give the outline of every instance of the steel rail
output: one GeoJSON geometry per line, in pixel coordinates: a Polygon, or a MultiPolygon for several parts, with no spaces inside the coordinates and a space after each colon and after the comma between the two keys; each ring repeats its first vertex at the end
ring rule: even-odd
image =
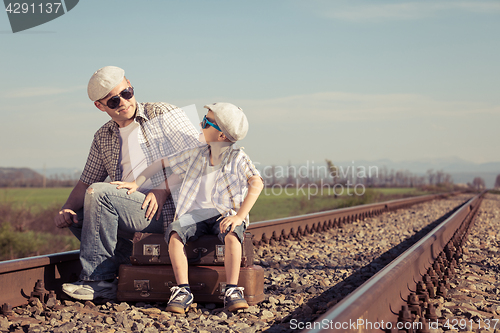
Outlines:
{"type": "Polygon", "coordinates": [[[416,284],[432,266],[435,260],[440,256],[447,245],[453,243],[453,247],[462,241],[468,231],[468,225],[473,220],[482,200],[483,192],[470,200],[448,218],[437,226],[429,233],[380,271],[373,276],[352,293],[312,323],[304,324],[306,329],[304,332],[312,333],[321,332],[365,332],[388,331],[389,326],[396,327],[397,316],[403,305],[407,305],[407,296],[416,290],[416,284]]]}
{"type": "Polygon", "coordinates": [[[79,259],[79,250],[66,252],[6,261],[0,262],[0,304],[4,305],[8,303],[12,308],[26,303],[34,290],[36,283],[40,280],[44,285],[40,286],[47,290],[53,290],[57,295],[61,290],[62,283],[75,280],[74,276],[78,276],[81,270],[81,265],[79,259]]]}
{"type": "MultiPolygon", "coordinates": [[[[34,290],[35,285],[39,280],[43,282],[46,290],[54,290],[58,296],[61,292],[61,287],[63,283],[76,280],[81,268],[79,260],[79,250],[54,254],[0,262],[0,302],[2,306],[7,304],[13,307],[25,304],[34,290]]],[[[339,209],[287,218],[251,223],[248,229],[253,235],[254,244],[271,243],[294,236],[294,237],[341,226],[348,223],[380,214],[384,212],[407,207],[419,203],[449,196],[457,193],[428,195],[359,206],[339,209]]]]}

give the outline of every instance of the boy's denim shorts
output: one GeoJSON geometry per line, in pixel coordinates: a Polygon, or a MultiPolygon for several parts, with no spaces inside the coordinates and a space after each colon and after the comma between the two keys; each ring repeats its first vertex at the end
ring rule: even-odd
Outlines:
{"type": "MultiPolygon", "coordinates": [[[[230,227],[222,234],[220,230],[220,223],[223,219],[218,211],[215,209],[200,209],[191,211],[181,216],[180,218],[168,225],[165,234],[165,239],[168,246],[171,233],[175,231],[179,235],[184,245],[188,241],[193,241],[199,238],[200,236],[208,234],[213,235],[218,235],[218,238],[224,243],[225,236],[229,233],[230,227]]],[[[244,233],[246,229],[245,224],[243,223],[235,227],[234,231],[241,244],[243,241],[244,233]]]]}

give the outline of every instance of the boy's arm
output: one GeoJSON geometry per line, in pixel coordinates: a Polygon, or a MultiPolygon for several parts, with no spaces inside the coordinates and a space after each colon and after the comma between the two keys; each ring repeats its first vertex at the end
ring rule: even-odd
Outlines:
{"type": "Polygon", "coordinates": [[[264,186],[261,176],[254,175],[248,179],[248,192],[241,206],[236,215],[225,217],[220,223],[220,229],[223,233],[230,225],[231,227],[230,232],[234,231],[235,227],[243,222],[249,213],[253,206],[257,200],[264,186]]]}
{"type": "Polygon", "coordinates": [[[111,182],[111,184],[119,185],[116,189],[126,188],[131,189],[126,193],[130,194],[136,191],[144,182],[169,165],[168,157],[164,157],[155,161],[150,165],[139,175],[135,181],[131,182],[123,182],[119,181],[111,182]]]}
{"type": "Polygon", "coordinates": [[[169,162],[168,157],[164,157],[162,158],[157,160],[150,165],[139,175],[135,181],[138,187],[139,187],[148,179],[152,177],[157,173],[164,169],[164,168],[169,166],[169,162]]]}

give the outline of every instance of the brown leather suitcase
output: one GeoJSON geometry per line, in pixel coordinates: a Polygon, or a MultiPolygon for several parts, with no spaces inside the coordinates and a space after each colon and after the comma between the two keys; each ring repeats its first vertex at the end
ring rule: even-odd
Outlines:
{"type": "MultiPolygon", "coordinates": [[[[168,302],[171,294],[169,289],[176,284],[174,273],[170,265],[145,266],[127,265],[121,265],[119,271],[119,277],[117,295],[117,300],[120,302],[124,301],[161,302],[168,302]]],[[[221,266],[189,266],[188,276],[191,290],[194,296],[194,302],[205,303],[223,303],[223,296],[225,291],[226,281],[225,267],[221,266]]],[[[240,271],[238,286],[244,288],[244,295],[249,305],[254,305],[264,300],[264,269],[260,266],[254,265],[247,267],[242,267],[240,271]]]]}
{"type": "MultiPolygon", "coordinates": [[[[133,250],[130,258],[132,265],[150,265],[171,264],[168,251],[168,247],[163,234],[135,233],[133,243],[133,250]]],[[[224,265],[224,244],[218,239],[217,235],[204,235],[193,241],[188,241],[185,247],[189,265],[224,265]]],[[[251,232],[245,232],[242,247],[242,256],[241,267],[253,266],[254,254],[251,232]]]]}

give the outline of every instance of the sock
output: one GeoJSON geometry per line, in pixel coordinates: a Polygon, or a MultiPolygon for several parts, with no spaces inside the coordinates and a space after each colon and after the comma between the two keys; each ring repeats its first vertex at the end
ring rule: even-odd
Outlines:
{"type": "Polygon", "coordinates": [[[238,285],[231,284],[227,284],[226,286],[226,290],[227,290],[231,288],[236,288],[237,286],[238,285]]]}
{"type": "Polygon", "coordinates": [[[191,292],[189,284],[179,284],[178,287],[183,288],[185,288],[190,294],[191,292]]]}

